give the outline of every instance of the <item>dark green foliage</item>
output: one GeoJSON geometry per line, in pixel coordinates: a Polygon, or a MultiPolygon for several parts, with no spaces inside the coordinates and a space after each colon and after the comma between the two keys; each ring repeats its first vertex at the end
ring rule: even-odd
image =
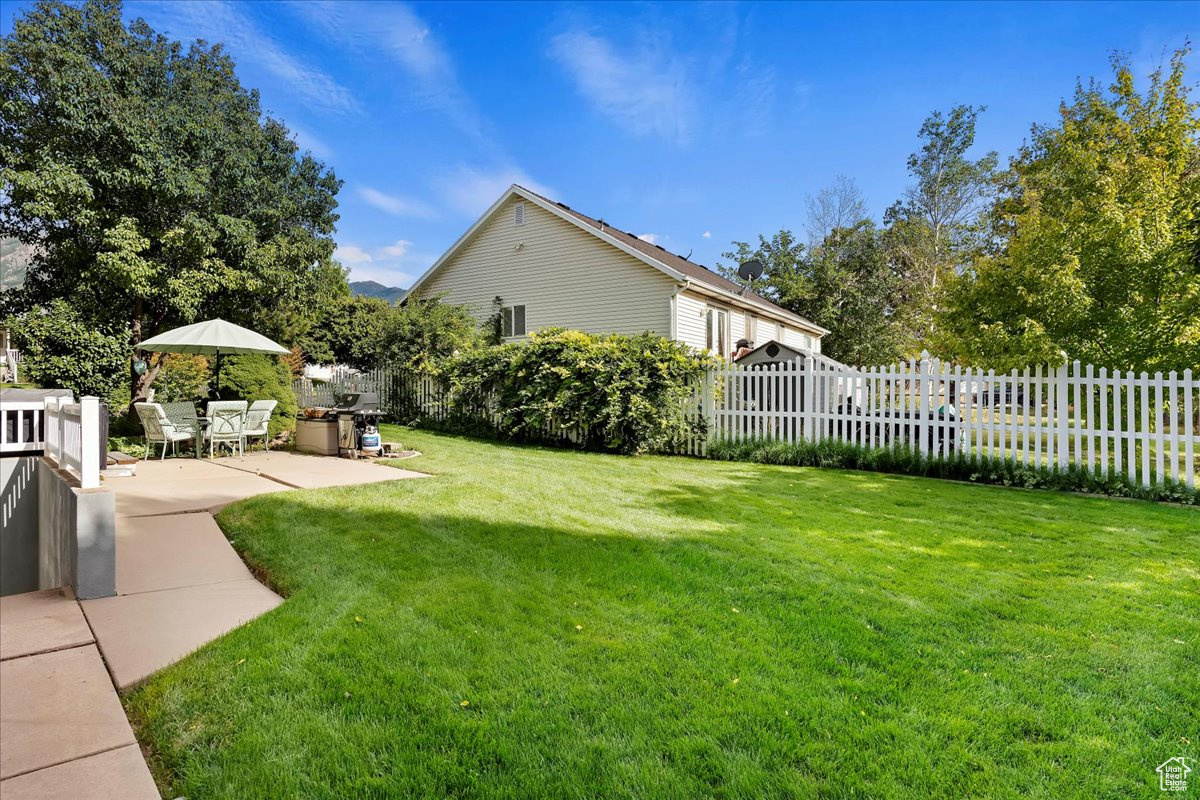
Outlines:
{"type": "MultiPolygon", "coordinates": [[[[4,213],[0,215],[0,235],[14,237],[35,249],[23,289],[4,292],[3,304],[18,312],[57,297],[69,302],[96,328],[116,319],[129,328],[127,346],[181,324],[219,316],[288,342],[307,327],[329,293],[347,290],[341,269],[332,261],[335,197],[341,183],[324,165],[299,151],[286,127],[263,114],[257,93],[241,86],[232,61],[219,45],[196,43],[188,47],[158,34],[140,20],[125,25],[120,1],[92,0],[78,5],[42,0],[15,17],[11,33],[0,41],[0,182],[4,188],[4,213]]],[[[150,374],[132,385],[134,396],[143,396],[150,374]]]]}
{"type": "Polygon", "coordinates": [[[452,359],[443,367],[451,382],[449,425],[460,430],[495,430],[507,438],[523,441],[568,439],[582,447],[628,453],[666,452],[699,430],[685,412],[708,362],[683,345],[652,334],[599,336],[559,329],[547,329],[531,335],[527,341],[476,350],[452,359]],[[497,409],[494,426],[485,409],[497,409]]]}
{"type": "Polygon", "coordinates": [[[381,351],[388,318],[394,309],[386,301],[378,298],[361,296],[344,296],[336,299],[327,304],[317,322],[299,342],[307,362],[319,364],[344,364],[357,369],[370,370],[380,363],[381,351]]]}
{"type": "Polygon", "coordinates": [[[314,326],[301,341],[300,345],[309,363],[339,363],[363,370],[370,370],[383,365],[426,369],[436,361],[457,351],[475,346],[481,338],[476,323],[467,306],[444,303],[439,297],[426,300],[414,298],[399,306],[393,306],[381,299],[357,296],[348,296],[329,303],[314,326]]]}
{"type": "Polygon", "coordinates": [[[201,355],[167,354],[163,359],[153,383],[156,402],[194,402],[208,395],[208,388],[213,378],[212,364],[209,358],[201,355]]]}
{"type": "Polygon", "coordinates": [[[128,404],[128,397],[122,395],[126,380],[125,372],[129,355],[128,330],[119,323],[97,326],[88,321],[68,303],[58,300],[7,320],[15,345],[23,353],[22,375],[44,387],[70,389],[78,396],[95,395],[114,407],[128,404]]]}
{"type": "Polygon", "coordinates": [[[1070,466],[1066,470],[1022,465],[1006,459],[958,455],[946,458],[926,456],[907,447],[866,448],[836,440],[790,442],[749,439],[736,441],[726,440],[710,442],[707,449],[708,458],[725,461],[743,461],[766,464],[860,470],[1026,488],[1078,492],[1195,505],[1198,498],[1198,492],[1172,480],[1167,485],[1145,488],[1117,475],[1102,475],[1098,472],[1070,466]]]}
{"type": "Polygon", "coordinates": [[[388,364],[409,368],[425,369],[457,352],[477,346],[481,342],[478,325],[468,306],[445,303],[440,296],[428,299],[411,298],[391,311],[385,323],[382,345],[382,357],[388,364]]]}
{"type": "Polygon", "coordinates": [[[808,250],[789,230],[781,230],[770,239],[760,235],[756,249],[745,242],[733,242],[735,249],[721,255],[731,263],[717,265],[728,278],[742,282],[736,275],[737,265],[754,257],[767,267],[762,279],[754,283],[755,290],[773,299],[778,304],[830,330],[822,340],[822,353],[847,363],[866,365],[888,363],[902,357],[911,340],[898,312],[904,298],[904,286],[891,261],[884,233],[869,220],[859,219],[847,226],[824,231],[823,239],[808,250]]]}
{"type": "Polygon", "coordinates": [[[270,436],[274,437],[283,431],[294,429],[297,406],[295,394],[291,386],[290,370],[280,358],[266,355],[235,355],[222,358],[220,377],[220,395],[223,400],[245,400],[249,401],[274,399],[279,401],[272,415],[269,427],[270,436]]]}

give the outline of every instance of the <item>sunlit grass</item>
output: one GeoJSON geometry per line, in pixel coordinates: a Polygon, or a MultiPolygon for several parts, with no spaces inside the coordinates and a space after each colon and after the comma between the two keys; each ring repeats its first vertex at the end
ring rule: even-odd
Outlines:
{"type": "Polygon", "coordinates": [[[401,465],[434,473],[434,479],[260,497],[228,508],[219,519],[239,550],[290,596],[283,606],[160,674],[126,701],[173,796],[204,797],[963,797],[967,796],[1122,797],[1156,792],[1154,766],[1173,754],[1197,754],[1200,695],[1200,514],[1194,509],[883,475],[667,458],[629,458],[503,445],[391,428],[384,436],[426,453],[401,465]]]}

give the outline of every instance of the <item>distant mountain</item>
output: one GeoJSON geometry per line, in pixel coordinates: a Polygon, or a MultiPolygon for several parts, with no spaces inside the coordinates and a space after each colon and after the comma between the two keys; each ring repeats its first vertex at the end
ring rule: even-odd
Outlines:
{"type": "Polygon", "coordinates": [[[353,293],[359,296],[371,297],[383,299],[393,304],[403,296],[406,290],[398,287],[389,287],[374,281],[367,281],[360,281],[350,282],[349,285],[353,293]]]}
{"type": "Polygon", "coordinates": [[[32,259],[35,252],[33,247],[21,244],[17,239],[3,238],[0,242],[0,290],[18,288],[24,284],[29,263],[32,259]]]}

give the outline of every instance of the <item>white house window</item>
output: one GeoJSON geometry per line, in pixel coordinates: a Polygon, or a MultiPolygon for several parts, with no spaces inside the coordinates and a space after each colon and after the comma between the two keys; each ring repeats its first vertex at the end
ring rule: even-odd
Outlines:
{"type": "Polygon", "coordinates": [[[722,356],[729,355],[728,340],[729,336],[729,320],[727,311],[716,309],[707,309],[706,314],[706,343],[707,349],[722,356]]]}
{"type": "Polygon", "coordinates": [[[514,223],[519,226],[524,224],[525,216],[525,205],[523,202],[515,203],[514,210],[514,223]]]}
{"type": "Polygon", "coordinates": [[[502,317],[502,333],[504,337],[517,337],[526,335],[526,306],[522,305],[504,306],[501,311],[502,317]]]}

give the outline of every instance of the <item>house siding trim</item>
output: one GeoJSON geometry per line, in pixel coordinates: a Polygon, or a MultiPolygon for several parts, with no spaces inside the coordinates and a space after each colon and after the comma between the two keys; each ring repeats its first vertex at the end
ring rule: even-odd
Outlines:
{"type": "Polygon", "coordinates": [[[578,229],[615,247],[625,253],[663,273],[677,282],[681,290],[689,290],[702,294],[711,295],[744,311],[750,310],[820,336],[826,335],[829,331],[796,315],[754,302],[729,291],[697,281],[660,262],[610,235],[587,224],[541,197],[513,184],[433,265],[414,282],[402,299],[401,303],[416,291],[478,233],[497,211],[501,209],[514,195],[568,222],[578,229]]]}

